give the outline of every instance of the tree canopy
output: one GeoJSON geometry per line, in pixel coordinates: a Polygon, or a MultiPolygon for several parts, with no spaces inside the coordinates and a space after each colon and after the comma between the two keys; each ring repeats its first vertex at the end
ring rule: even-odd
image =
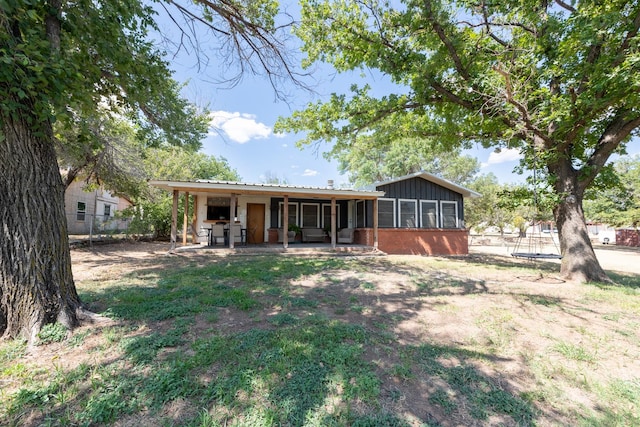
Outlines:
{"type": "Polygon", "coordinates": [[[479,2],[475,1],[405,0],[393,3],[375,0],[303,0],[302,19],[295,33],[303,40],[307,66],[316,62],[328,62],[341,72],[357,69],[374,69],[384,73],[395,85],[394,92],[375,98],[368,86],[353,86],[350,94],[333,94],[330,99],[311,104],[279,123],[279,130],[306,131],[303,143],[331,142],[340,148],[350,148],[363,134],[382,145],[407,137],[420,137],[437,148],[450,149],[475,143],[485,146],[517,148],[523,153],[525,166],[542,168],[555,197],[554,215],[558,226],[563,255],[561,273],[570,279],[608,281],[598,262],[588,237],[582,207],[583,194],[603,170],[612,153],[621,153],[640,125],[640,69],[639,52],[640,4],[636,1],[568,1],[530,0],[479,2]]]}
{"type": "Polygon", "coordinates": [[[236,79],[246,71],[266,74],[274,86],[280,77],[296,80],[283,40],[288,36],[276,20],[279,4],[270,0],[238,1],[234,0],[156,1],[151,4],[138,0],[81,0],[72,2],[64,0],[0,0],[0,161],[0,221],[3,244],[0,248],[0,333],[3,339],[22,336],[33,342],[43,324],[57,321],[70,328],[77,326],[79,317],[86,314],[75,289],[71,268],[64,204],[64,186],[57,161],[59,155],[71,169],[84,168],[86,173],[105,173],[109,155],[114,159],[136,145],[119,145],[130,124],[134,127],[136,143],[151,147],[178,145],[197,148],[206,128],[203,116],[180,95],[180,85],[174,81],[163,51],[152,41],[151,32],[157,30],[153,6],[164,8],[179,27],[183,38],[174,44],[180,49],[184,40],[199,44],[193,29],[200,25],[211,33],[209,49],[220,59],[220,71],[237,70],[236,79]]]}
{"type": "Polygon", "coordinates": [[[456,152],[439,153],[430,149],[429,144],[417,138],[404,138],[391,141],[385,145],[380,145],[375,138],[367,135],[359,138],[347,149],[340,149],[336,148],[328,155],[338,158],[340,173],[347,173],[351,182],[357,187],[369,185],[375,182],[395,178],[424,170],[462,185],[470,183],[479,171],[480,165],[477,159],[467,155],[461,155],[456,152]]]}

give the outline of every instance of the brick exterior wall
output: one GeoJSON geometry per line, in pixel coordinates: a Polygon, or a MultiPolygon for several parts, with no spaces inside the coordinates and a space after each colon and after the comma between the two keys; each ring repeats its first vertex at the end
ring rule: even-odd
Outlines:
{"type": "Polygon", "coordinates": [[[638,230],[630,229],[616,229],[616,245],[634,247],[640,246],[640,233],[638,230]]]}
{"type": "MultiPolygon", "coordinates": [[[[378,244],[378,249],[386,253],[391,254],[430,255],[464,255],[468,254],[468,230],[464,229],[417,229],[413,228],[403,229],[395,229],[378,229],[378,235],[379,239],[378,244]]],[[[373,229],[357,229],[355,235],[355,239],[354,243],[373,246],[373,229]]]]}
{"type": "MultiPolygon", "coordinates": [[[[378,229],[379,242],[378,249],[389,254],[430,255],[468,255],[468,229],[387,229],[378,229]]],[[[373,228],[357,228],[354,234],[354,244],[373,246],[373,228]]],[[[277,244],[277,229],[268,229],[268,243],[277,244]]]]}
{"type": "Polygon", "coordinates": [[[271,229],[268,229],[268,243],[271,244],[276,244],[278,241],[278,230],[273,228],[269,228],[271,229]]]}

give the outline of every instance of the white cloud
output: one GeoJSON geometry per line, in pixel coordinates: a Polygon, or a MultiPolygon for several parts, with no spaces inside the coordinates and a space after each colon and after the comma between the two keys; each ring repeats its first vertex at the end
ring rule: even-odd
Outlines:
{"type": "Polygon", "coordinates": [[[262,123],[256,121],[254,115],[235,112],[215,111],[210,113],[210,126],[225,133],[230,140],[242,144],[247,142],[252,139],[261,139],[268,138],[272,133],[272,129],[268,126],[262,123]]]}
{"type": "Polygon", "coordinates": [[[491,152],[487,161],[487,162],[482,164],[483,167],[513,161],[518,160],[522,157],[518,149],[503,149],[498,152],[491,152]]]}
{"type": "Polygon", "coordinates": [[[302,176],[316,176],[320,173],[317,170],[307,169],[306,168],[302,174],[302,176]]]}

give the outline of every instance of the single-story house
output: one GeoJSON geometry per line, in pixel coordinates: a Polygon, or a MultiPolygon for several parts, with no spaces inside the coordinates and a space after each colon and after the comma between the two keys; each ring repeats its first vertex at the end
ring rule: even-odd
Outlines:
{"type": "Polygon", "coordinates": [[[336,245],[345,243],[365,245],[393,254],[468,254],[468,231],[464,226],[464,198],[479,197],[478,193],[426,172],[420,172],[379,183],[366,190],[336,189],[331,183],[326,187],[309,187],[269,184],[253,184],[208,180],[186,181],[150,181],[151,185],[171,191],[174,197],[172,221],[172,248],[177,240],[177,206],[180,195],[194,198],[193,221],[188,225],[189,213],[185,211],[183,226],[183,244],[191,227],[192,241],[211,245],[222,244],[232,248],[239,244],[281,244],[286,249],[290,243],[297,241],[336,245]],[[284,232],[293,228],[300,231],[295,235],[284,232]]]}

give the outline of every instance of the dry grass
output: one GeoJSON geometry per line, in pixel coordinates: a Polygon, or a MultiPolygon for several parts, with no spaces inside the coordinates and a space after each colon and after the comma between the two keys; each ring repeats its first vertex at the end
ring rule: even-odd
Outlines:
{"type": "Polygon", "coordinates": [[[0,345],[0,424],[15,425],[428,425],[631,425],[640,423],[640,274],[611,272],[620,286],[576,285],[558,280],[556,263],[532,264],[489,253],[460,257],[367,257],[215,256],[211,253],[166,254],[164,244],[120,245],[73,252],[74,270],[79,292],[92,309],[110,318],[106,323],[82,326],[70,340],[58,342],[55,327],[47,334],[52,342],[27,355],[20,342],[0,345]]]}

